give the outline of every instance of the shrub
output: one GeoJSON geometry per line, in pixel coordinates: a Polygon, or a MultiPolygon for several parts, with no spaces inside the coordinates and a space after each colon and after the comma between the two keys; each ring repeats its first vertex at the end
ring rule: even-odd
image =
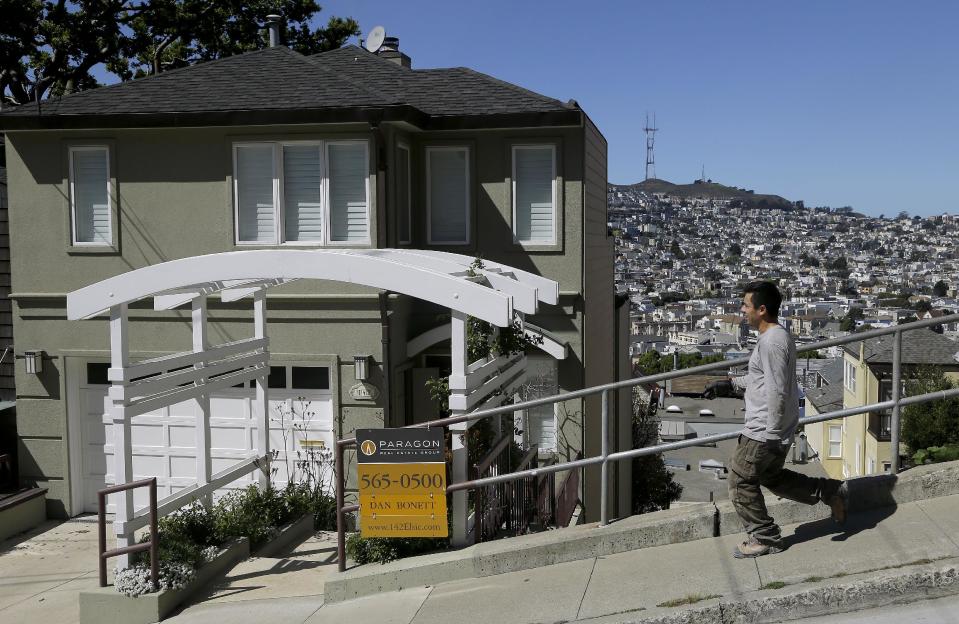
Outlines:
{"type": "Polygon", "coordinates": [[[353,533],[347,538],[346,550],[349,557],[359,564],[378,563],[385,563],[402,558],[430,552],[448,546],[448,540],[441,538],[364,538],[358,533],[353,533]]]}
{"type": "Polygon", "coordinates": [[[247,536],[252,547],[258,546],[272,537],[277,532],[275,520],[282,516],[283,501],[274,488],[270,487],[261,492],[254,484],[244,489],[232,492],[221,498],[216,507],[215,520],[216,533],[222,541],[247,536]]]}
{"type": "Polygon", "coordinates": [[[934,463],[959,460],[959,445],[953,444],[954,445],[938,446],[931,447],[917,451],[913,456],[913,461],[916,465],[920,465],[928,463],[934,463]]]}
{"type": "MultiPolygon", "coordinates": [[[[902,438],[912,453],[925,449],[951,444],[959,442],[959,400],[952,398],[937,400],[927,403],[907,406],[903,409],[902,438]]],[[[953,382],[944,375],[942,369],[934,367],[924,367],[917,370],[914,377],[906,382],[906,394],[912,396],[931,392],[947,390],[955,387],[953,382]]]]}

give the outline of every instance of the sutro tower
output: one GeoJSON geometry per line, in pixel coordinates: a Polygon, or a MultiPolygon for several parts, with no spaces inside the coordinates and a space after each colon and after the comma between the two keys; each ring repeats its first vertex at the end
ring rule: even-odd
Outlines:
{"type": "Polygon", "coordinates": [[[649,114],[646,115],[646,123],[644,129],[646,136],[646,142],[647,150],[645,179],[656,178],[655,165],[654,150],[655,132],[657,131],[656,124],[655,111],[653,114],[653,123],[650,127],[649,118],[649,114]]]}

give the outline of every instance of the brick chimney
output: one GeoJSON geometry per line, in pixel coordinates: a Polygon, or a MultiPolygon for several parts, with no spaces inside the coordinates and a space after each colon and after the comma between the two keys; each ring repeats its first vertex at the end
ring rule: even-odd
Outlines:
{"type": "Polygon", "coordinates": [[[385,37],[382,45],[376,53],[380,57],[391,61],[406,68],[411,68],[411,57],[399,51],[399,41],[398,37],[385,37]]]}

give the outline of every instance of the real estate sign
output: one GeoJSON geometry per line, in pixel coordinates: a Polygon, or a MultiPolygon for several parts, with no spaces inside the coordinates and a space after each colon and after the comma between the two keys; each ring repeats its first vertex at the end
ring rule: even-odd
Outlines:
{"type": "Polygon", "coordinates": [[[363,537],[447,537],[446,473],[444,429],[440,428],[395,428],[391,429],[361,429],[356,431],[361,532],[363,537]]]}

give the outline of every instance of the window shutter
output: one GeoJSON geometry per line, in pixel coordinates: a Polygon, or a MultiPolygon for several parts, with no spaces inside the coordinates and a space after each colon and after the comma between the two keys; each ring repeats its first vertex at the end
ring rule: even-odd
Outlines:
{"type": "MultiPolygon", "coordinates": [[[[529,400],[551,396],[558,394],[558,367],[557,360],[550,358],[542,357],[537,354],[527,355],[528,391],[525,400],[529,400]]],[[[530,444],[536,444],[541,451],[556,451],[556,427],[555,404],[548,404],[528,409],[528,423],[530,430],[527,434],[527,439],[530,444]]]]}
{"type": "Polygon", "coordinates": [[[108,150],[104,149],[80,149],[72,152],[73,164],[73,188],[75,240],[78,243],[112,244],[112,234],[109,193],[108,150]]]}
{"type": "Polygon", "coordinates": [[[323,238],[323,218],[321,192],[322,173],[320,147],[316,145],[306,146],[284,146],[283,151],[283,163],[285,222],[285,237],[287,241],[320,242],[323,238]]]}
{"type": "Polygon", "coordinates": [[[368,160],[366,153],[366,144],[329,144],[329,167],[331,235],[330,241],[366,242],[369,240],[369,217],[367,191],[368,160]]]}
{"type": "Polygon", "coordinates": [[[401,147],[396,151],[396,200],[397,240],[401,243],[411,243],[410,202],[410,162],[408,149],[401,147]]]}
{"type": "Polygon", "coordinates": [[[514,149],[515,191],[515,233],[518,240],[526,242],[553,243],[555,214],[553,202],[554,159],[552,147],[524,147],[514,149]]]}
{"type": "Polygon", "coordinates": [[[276,241],[274,194],[274,161],[272,145],[256,146],[237,146],[236,151],[236,180],[239,240],[243,242],[255,242],[272,243],[276,241]]]}
{"type": "Polygon", "coordinates": [[[466,150],[435,149],[429,151],[430,234],[430,243],[468,243],[468,216],[469,208],[467,196],[468,186],[468,158],[466,150]]]}

